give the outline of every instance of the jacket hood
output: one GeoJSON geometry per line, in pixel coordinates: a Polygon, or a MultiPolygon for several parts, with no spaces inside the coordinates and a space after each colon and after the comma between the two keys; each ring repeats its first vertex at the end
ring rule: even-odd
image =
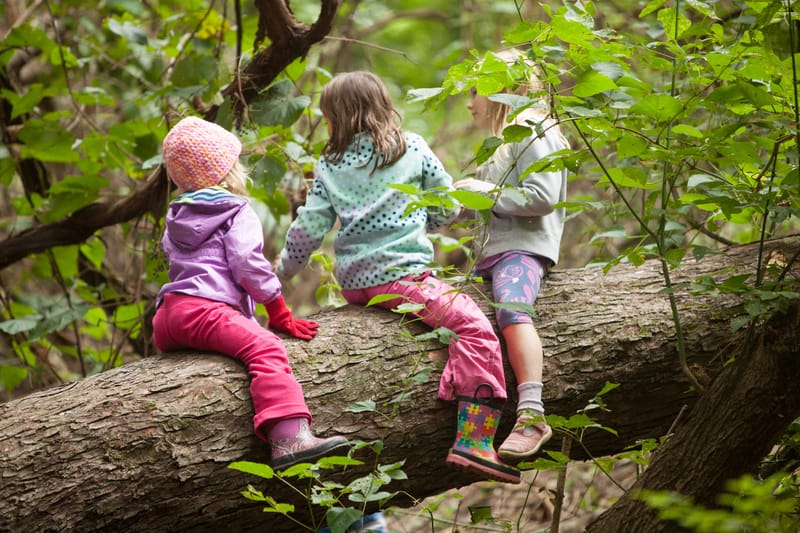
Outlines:
{"type": "Polygon", "coordinates": [[[219,187],[213,187],[187,193],[180,196],[171,203],[166,218],[166,225],[170,241],[178,248],[185,249],[195,249],[208,240],[210,236],[220,229],[226,230],[232,217],[241,210],[246,203],[244,199],[231,193],[219,187]]]}

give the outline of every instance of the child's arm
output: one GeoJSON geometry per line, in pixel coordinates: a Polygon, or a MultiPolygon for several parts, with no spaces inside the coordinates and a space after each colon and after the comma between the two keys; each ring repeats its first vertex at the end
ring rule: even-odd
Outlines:
{"type": "Polygon", "coordinates": [[[326,234],[333,228],[337,217],[322,181],[318,177],[313,180],[312,186],[306,197],[305,204],[298,209],[297,216],[290,226],[286,236],[284,246],[280,253],[278,262],[275,266],[275,271],[281,279],[286,280],[290,279],[305,267],[311,255],[322,243],[326,234]]]}
{"type": "MultiPolygon", "coordinates": [[[[423,189],[427,190],[439,188],[443,188],[447,190],[453,190],[453,181],[451,176],[445,169],[443,165],[427,144],[420,138],[418,138],[419,145],[419,149],[422,155],[422,175],[423,189]]],[[[456,219],[461,212],[462,206],[454,201],[450,207],[444,206],[436,208],[428,208],[428,221],[427,226],[430,231],[444,226],[456,219]]],[[[415,143],[418,139],[412,139],[411,142],[415,143]]],[[[448,197],[444,199],[453,202],[448,197]]]]}
{"type": "MultiPolygon", "coordinates": [[[[542,216],[551,213],[563,194],[562,190],[565,185],[563,172],[559,171],[545,172],[533,172],[529,172],[521,177],[516,188],[502,189],[492,210],[497,214],[515,216],[542,216]]],[[[551,154],[566,148],[556,130],[551,128],[542,138],[537,138],[531,143],[529,138],[513,148],[519,148],[519,153],[514,149],[515,161],[515,171],[519,174],[526,172],[534,163],[551,154]]]]}

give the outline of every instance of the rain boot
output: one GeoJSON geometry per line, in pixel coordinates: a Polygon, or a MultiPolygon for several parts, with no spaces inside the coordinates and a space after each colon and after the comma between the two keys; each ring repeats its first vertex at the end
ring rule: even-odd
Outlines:
{"type": "Polygon", "coordinates": [[[446,459],[447,463],[477,472],[489,479],[516,484],[520,483],[520,470],[503,462],[496,453],[493,442],[500,420],[501,410],[493,401],[493,393],[491,398],[487,399],[478,398],[477,394],[481,387],[491,387],[487,384],[482,384],[477,387],[473,396],[458,396],[458,415],[456,439],[446,459]]]}
{"type": "Polygon", "coordinates": [[[271,434],[268,439],[271,446],[271,465],[274,470],[284,469],[301,462],[314,462],[324,456],[336,453],[347,453],[343,451],[350,445],[346,437],[336,436],[322,439],[316,437],[311,433],[308,420],[304,418],[297,418],[297,430],[295,434],[284,438],[276,438],[271,434]]]}

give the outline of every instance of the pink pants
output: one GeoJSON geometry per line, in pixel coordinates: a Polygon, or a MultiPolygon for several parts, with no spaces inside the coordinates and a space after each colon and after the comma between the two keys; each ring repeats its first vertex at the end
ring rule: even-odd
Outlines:
{"type": "MultiPolygon", "coordinates": [[[[449,356],[439,383],[438,397],[443,400],[455,400],[457,396],[473,396],[479,384],[486,383],[492,387],[495,399],[501,403],[507,398],[501,348],[491,323],[472,299],[451,286],[432,276],[426,274],[418,277],[409,276],[384,285],[357,290],[343,290],[343,296],[351,304],[364,305],[377,295],[398,294],[404,296],[381,302],[377,305],[390,309],[407,302],[425,305],[425,309],[414,314],[432,328],[445,327],[457,333],[458,339],[449,345],[449,356]]],[[[478,397],[488,397],[490,393],[486,387],[481,387],[478,397]]]]}
{"type": "Polygon", "coordinates": [[[231,306],[211,300],[170,292],[159,307],[153,320],[154,342],[161,351],[166,352],[183,349],[206,350],[221,353],[242,361],[251,376],[250,391],[255,412],[254,421],[255,432],[264,441],[267,437],[263,424],[268,424],[285,418],[304,417],[310,420],[311,415],[304,398],[302,388],[292,373],[285,346],[280,338],[231,306]]]}

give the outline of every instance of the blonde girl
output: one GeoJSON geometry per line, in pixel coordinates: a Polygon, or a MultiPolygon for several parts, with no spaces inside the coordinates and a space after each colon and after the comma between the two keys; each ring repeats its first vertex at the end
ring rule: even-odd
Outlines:
{"type": "MultiPolygon", "coordinates": [[[[509,93],[532,98],[533,104],[509,120],[511,109],[508,105],[494,101],[472,89],[472,98],[467,106],[477,127],[500,137],[504,128],[513,123],[531,128],[531,134],[521,141],[500,146],[488,161],[477,169],[476,177],[458,181],[453,186],[491,195],[495,200],[488,223],[482,227],[476,239],[476,274],[491,280],[494,300],[496,304],[521,303],[533,307],[546,272],[558,261],[565,214],[564,208],[556,205],[566,200],[567,188],[566,170],[530,171],[531,164],[569,147],[556,122],[549,117],[537,69],[517,49],[497,53],[509,66],[509,71],[525,73],[509,93]]],[[[517,383],[518,401],[516,410],[517,420],[512,432],[498,448],[500,457],[513,463],[534,455],[551,437],[552,431],[544,419],[543,391],[543,347],[530,315],[526,312],[500,305],[496,311],[497,322],[506,344],[507,352],[517,383]]]]}
{"type": "Polygon", "coordinates": [[[311,462],[336,450],[344,450],[348,443],[344,437],[317,438],[310,431],[311,416],[300,385],[292,373],[284,344],[276,334],[260,325],[254,317],[255,303],[263,303],[269,314],[269,327],[304,340],[313,339],[319,326],[313,321],[294,318],[284,302],[280,281],[263,255],[263,232],[260,221],[247,200],[247,171],[239,160],[241,144],[237,137],[220,126],[195,117],[182,119],[172,128],[163,141],[163,157],[168,175],[183,192],[169,204],[162,246],[169,263],[169,282],[163,285],[157,297],[157,310],[153,320],[154,343],[163,352],[187,349],[225,354],[244,363],[251,377],[250,390],[255,412],[253,422],[256,435],[271,445],[271,466],[280,470],[299,462],[311,462]]]}

